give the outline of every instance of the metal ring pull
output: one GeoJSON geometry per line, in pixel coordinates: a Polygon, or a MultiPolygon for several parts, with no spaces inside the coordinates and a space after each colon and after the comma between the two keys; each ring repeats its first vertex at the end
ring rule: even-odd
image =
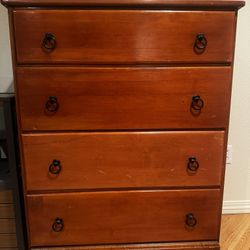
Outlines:
{"type": "Polygon", "coordinates": [[[54,34],[50,33],[46,33],[42,43],[42,47],[46,50],[49,51],[53,51],[56,47],[56,38],[54,34]]]}
{"type": "Polygon", "coordinates": [[[54,96],[50,96],[47,101],[45,106],[47,111],[54,113],[58,110],[59,106],[59,104],[57,99],[58,98],[54,96]]]}
{"type": "Polygon", "coordinates": [[[197,157],[189,157],[188,164],[188,170],[192,172],[196,172],[197,171],[199,167],[199,163],[196,158],[197,157]]]}
{"type": "Polygon", "coordinates": [[[204,106],[204,102],[201,97],[197,95],[198,96],[193,96],[192,99],[191,108],[197,111],[200,111],[204,106]]]}
{"type": "Polygon", "coordinates": [[[198,33],[195,40],[194,47],[194,51],[198,54],[200,54],[204,52],[206,48],[208,43],[206,38],[204,34],[202,33],[198,33]]]}
{"type": "Polygon", "coordinates": [[[185,221],[187,226],[192,228],[196,226],[197,222],[197,220],[193,214],[194,213],[188,213],[186,216],[186,221],[185,221]]]}
{"type": "Polygon", "coordinates": [[[63,230],[64,226],[64,224],[63,219],[62,219],[58,217],[59,218],[56,218],[52,226],[53,231],[56,232],[61,232],[63,230]]]}
{"type": "Polygon", "coordinates": [[[58,175],[61,171],[62,167],[60,161],[58,160],[52,160],[54,161],[50,164],[49,168],[49,172],[52,174],[58,175]]]}

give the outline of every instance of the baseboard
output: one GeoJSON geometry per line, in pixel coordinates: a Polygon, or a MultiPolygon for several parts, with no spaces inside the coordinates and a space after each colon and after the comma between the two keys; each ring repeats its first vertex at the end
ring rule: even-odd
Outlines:
{"type": "Polygon", "coordinates": [[[250,200],[239,200],[235,201],[224,201],[223,204],[223,214],[231,214],[246,213],[250,213],[250,200]]]}

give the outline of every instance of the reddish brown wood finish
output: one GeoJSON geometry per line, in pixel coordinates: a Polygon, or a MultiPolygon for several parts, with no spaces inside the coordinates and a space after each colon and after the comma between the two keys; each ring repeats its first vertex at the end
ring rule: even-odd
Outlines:
{"type": "Polygon", "coordinates": [[[237,0],[121,0],[123,1],[117,0],[58,0],[1,0],[4,5],[12,7],[13,6],[38,6],[36,7],[43,6],[69,6],[67,7],[77,6],[75,7],[84,6],[140,6],[155,7],[153,6],[168,8],[201,8],[205,9],[206,8],[215,9],[219,8],[226,9],[236,9],[240,8],[245,5],[245,1],[237,0]]]}
{"type": "Polygon", "coordinates": [[[29,10],[14,10],[14,16],[15,36],[16,40],[17,62],[20,64],[43,63],[64,63],[71,64],[82,63],[86,64],[99,63],[124,63],[129,64],[142,63],[197,62],[231,62],[235,28],[235,12],[220,12],[204,11],[186,12],[142,10],[29,10]],[[57,41],[57,46],[53,52],[45,52],[41,47],[44,35],[48,32],[53,33],[57,41]],[[198,54],[194,52],[193,47],[198,33],[204,33],[208,41],[208,46],[203,54],[198,54]]]}
{"type": "Polygon", "coordinates": [[[102,188],[155,187],[169,187],[208,186],[219,186],[221,182],[221,178],[220,174],[223,163],[223,154],[224,132],[209,132],[172,132],[98,133],[28,134],[22,136],[24,151],[24,155],[27,191],[41,190],[90,189],[102,188]],[[59,175],[49,174],[49,167],[54,159],[60,160],[62,169],[59,175]],[[188,158],[195,155],[199,163],[199,169],[195,172],[187,171],[188,158]]]}
{"type": "Polygon", "coordinates": [[[231,72],[231,67],[209,67],[153,68],[46,68],[24,68],[17,68],[17,82],[22,130],[74,130],[133,129],[192,128],[223,128],[227,126],[228,119],[231,72]],[[193,115],[190,110],[193,95],[200,95],[205,104],[200,115],[193,115]],[[59,110],[52,115],[45,111],[45,104],[50,96],[57,96],[59,104],[59,110]]]}
{"type": "Polygon", "coordinates": [[[36,195],[30,195],[27,197],[28,201],[28,205],[30,229],[30,236],[31,246],[62,245],[78,245],[85,244],[149,242],[203,240],[218,240],[219,221],[215,219],[219,212],[220,191],[215,189],[204,190],[142,191],[75,193],[36,195]],[[58,233],[54,232],[51,227],[56,217],[62,218],[64,222],[64,230],[58,233]],[[193,213],[197,221],[197,225],[191,229],[186,227],[185,221],[187,213],[193,213]]]}
{"type": "Polygon", "coordinates": [[[140,244],[136,244],[118,245],[114,245],[94,246],[71,247],[62,247],[36,248],[32,248],[32,250],[220,250],[219,243],[214,241],[205,241],[203,242],[196,242],[174,243],[162,243],[140,244]]]}
{"type": "Polygon", "coordinates": [[[79,249],[146,250],[219,250],[218,237],[223,188],[224,167],[222,167],[221,142],[227,136],[232,68],[221,65],[232,65],[237,9],[244,5],[244,1],[230,0],[34,0],[1,0],[4,5],[9,6],[13,56],[20,124],[20,134],[24,132],[22,149],[25,153],[26,170],[23,166],[23,174],[32,188],[27,197],[27,212],[31,246],[54,250],[79,249]],[[69,167],[69,156],[74,155],[73,163],[83,172],[87,166],[78,164],[80,158],[91,164],[87,170],[89,183],[80,182],[83,174],[75,175],[66,172],[64,164],[62,174],[53,183],[44,175],[42,164],[47,166],[47,158],[54,156],[55,151],[69,167]],[[204,162],[196,175],[184,177],[178,164],[168,186],[164,182],[164,174],[169,175],[173,168],[164,168],[166,162],[182,161],[178,154],[190,149],[192,144],[204,162]],[[45,32],[55,32],[58,46],[54,52],[46,54],[40,47],[45,32]],[[55,116],[44,115],[44,107],[48,95],[58,95],[61,107],[55,116]],[[203,97],[205,106],[200,115],[195,117],[189,114],[190,98],[194,93],[203,97]],[[202,31],[208,39],[208,46],[204,54],[196,55],[193,50],[195,35],[202,31]],[[187,231],[183,224],[186,211],[195,213],[198,218],[197,227],[192,231],[187,231]],[[64,216],[65,230],[57,235],[50,230],[55,216],[64,216]],[[91,173],[98,169],[99,158],[112,175],[105,179],[91,173]],[[157,129],[184,130],[221,129],[226,132],[170,132],[156,132],[157,129]],[[135,181],[132,186],[124,179],[118,183],[119,175],[127,170],[131,171],[135,181]],[[107,130],[148,130],[148,132],[109,132],[107,130]],[[138,162],[150,168],[148,172],[140,171],[138,162]],[[203,185],[200,190],[191,189],[191,182],[196,187],[203,185]],[[115,163],[122,163],[125,168],[115,168],[115,163]],[[170,145],[168,152],[164,155],[164,145],[170,145]],[[143,187],[144,191],[135,191],[139,187],[143,187]],[[106,130],[98,133],[89,130],[106,130]],[[216,164],[208,165],[209,159],[216,164]],[[207,154],[207,145],[212,147],[207,154]],[[76,191],[80,193],[66,193],[76,191]]]}

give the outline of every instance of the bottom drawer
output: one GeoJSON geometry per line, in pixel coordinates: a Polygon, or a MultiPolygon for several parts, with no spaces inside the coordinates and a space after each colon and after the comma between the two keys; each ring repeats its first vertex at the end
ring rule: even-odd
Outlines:
{"type": "Polygon", "coordinates": [[[205,240],[218,240],[219,226],[220,200],[220,190],[212,189],[207,190],[174,190],[168,191],[164,190],[152,191],[124,191],[77,193],[71,193],[36,195],[28,195],[27,199],[28,203],[28,215],[30,230],[30,238],[31,246],[81,245],[92,244],[121,243],[161,242],[176,241],[205,240]]]}

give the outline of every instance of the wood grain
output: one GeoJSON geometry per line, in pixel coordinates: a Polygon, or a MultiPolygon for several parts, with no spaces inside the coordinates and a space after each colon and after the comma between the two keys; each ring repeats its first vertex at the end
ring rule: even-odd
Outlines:
{"type": "Polygon", "coordinates": [[[10,204],[0,204],[0,219],[14,218],[15,217],[13,204],[9,203],[10,204]]]}
{"type": "Polygon", "coordinates": [[[250,214],[238,214],[234,215],[225,215],[222,217],[221,232],[220,242],[221,244],[221,250],[249,250],[250,248],[250,214]]]}
{"type": "Polygon", "coordinates": [[[231,67],[185,67],[169,68],[165,67],[151,68],[111,68],[107,67],[99,68],[43,67],[37,68],[17,67],[17,83],[22,130],[100,130],[139,129],[157,129],[212,128],[227,128],[230,104],[231,74],[231,67]],[[199,95],[204,101],[204,107],[200,113],[193,114],[190,110],[192,99],[194,95],[199,95]],[[59,104],[59,109],[55,114],[46,112],[45,105],[50,96],[56,96],[59,104]]]}
{"type": "Polygon", "coordinates": [[[142,6],[153,7],[158,6],[156,7],[181,8],[203,8],[216,9],[220,8],[225,9],[237,9],[245,5],[245,1],[239,0],[125,0],[121,1],[117,0],[70,0],[72,1],[66,0],[38,0],[40,1],[34,0],[1,0],[2,4],[10,7],[15,6],[34,6],[38,7],[39,6],[74,6],[78,7],[81,6],[142,6]]]}
{"type": "Polygon", "coordinates": [[[4,250],[9,248],[16,248],[17,246],[16,235],[14,234],[0,234],[0,249],[3,248],[4,250]]]}
{"type": "Polygon", "coordinates": [[[1,250],[18,250],[18,248],[14,247],[6,247],[2,248],[0,247],[1,250]]]}
{"type": "Polygon", "coordinates": [[[210,241],[208,242],[204,241],[206,242],[178,243],[161,243],[139,244],[118,245],[98,246],[93,246],[71,247],[65,247],[45,248],[32,248],[32,250],[220,250],[218,243],[216,242],[210,241]]]}
{"type": "MultiPolygon", "coordinates": [[[[108,134],[110,130],[134,131],[214,129],[227,131],[229,114],[232,67],[199,67],[199,65],[232,65],[237,9],[244,5],[244,1],[226,0],[123,0],[71,0],[2,0],[10,9],[11,28],[17,96],[20,116],[20,132],[39,132],[58,133],[67,132],[83,134],[82,130],[94,134],[98,129],[108,134]],[[56,36],[57,46],[52,53],[45,52],[40,46],[46,32],[52,32],[56,36]],[[195,116],[189,112],[192,95],[201,95],[205,102],[205,106],[200,115],[195,116]],[[200,32],[204,33],[209,43],[204,53],[196,54],[193,49],[195,37],[200,32]],[[44,104],[51,95],[58,97],[60,108],[54,116],[44,113],[44,104]],[[37,8],[11,8],[14,6],[39,7],[37,8]],[[73,68],[72,65],[86,66],[91,68],[81,67],[73,68]],[[37,65],[42,67],[32,68],[37,65]]],[[[211,189],[140,191],[100,191],[71,193],[53,193],[27,196],[28,201],[27,212],[31,234],[30,238],[33,246],[57,246],[86,245],[78,249],[90,249],[86,244],[116,244],[111,247],[93,247],[92,249],[138,249],[180,249],[185,250],[218,249],[219,220],[222,195],[222,189],[211,189]],[[183,225],[187,211],[195,213],[198,219],[198,223],[194,230],[188,230],[183,225]],[[56,216],[63,216],[65,227],[61,233],[52,233],[51,226],[56,216]],[[142,245],[118,245],[136,242],[149,243],[142,245]],[[177,241],[194,241],[191,243],[175,243],[177,241]],[[175,242],[171,245],[162,243],[167,241],[175,242]],[[195,243],[196,239],[205,241],[195,243]]],[[[247,235],[242,236],[241,247],[245,244],[247,235]]],[[[9,248],[5,245],[0,237],[0,248],[9,248]]],[[[143,145],[150,147],[153,140],[143,145]]],[[[158,153],[165,149],[158,146],[158,153]]],[[[99,144],[93,143],[95,151],[99,144]]],[[[144,147],[135,149],[140,153],[144,147]]],[[[71,142],[70,152],[74,150],[71,142]]],[[[60,190],[65,191],[61,183],[60,190]]],[[[161,153],[161,158],[167,157],[161,153]]],[[[112,164],[107,160],[107,166],[112,164]]],[[[215,173],[220,177],[219,171],[215,173]]]]}
{"type": "Polygon", "coordinates": [[[117,133],[76,133],[22,134],[26,179],[26,186],[28,191],[35,191],[77,189],[129,188],[142,187],[177,187],[200,186],[220,186],[221,182],[221,170],[223,167],[223,154],[224,132],[218,132],[207,131],[203,132],[139,132],[129,133],[125,132],[117,133]],[[200,165],[198,171],[193,173],[187,170],[188,158],[194,156],[196,157],[200,165]],[[59,175],[49,174],[49,167],[55,159],[60,160],[62,169],[59,175]]]}
{"type": "Polygon", "coordinates": [[[0,219],[0,234],[12,234],[16,233],[15,219],[0,219]]]}
{"type": "Polygon", "coordinates": [[[218,218],[219,212],[220,191],[216,189],[210,189],[206,190],[178,190],[168,191],[164,190],[158,191],[137,191],[69,193],[38,195],[27,195],[27,201],[28,217],[30,229],[30,238],[31,246],[51,246],[112,243],[135,243],[177,241],[214,240],[218,239],[219,220],[210,218],[218,218]],[[189,213],[193,213],[197,219],[197,225],[191,230],[185,226],[185,216],[189,213]],[[52,225],[57,217],[63,218],[64,224],[64,228],[62,232],[57,233],[52,230],[52,225]]]}
{"type": "MultiPolygon", "coordinates": [[[[249,233],[250,227],[250,214],[236,214],[232,215],[222,215],[221,233],[220,240],[221,250],[250,250],[250,237],[249,233]]],[[[158,249],[162,250],[177,249],[182,249],[181,246],[183,246],[183,250],[198,250],[200,245],[202,246],[201,249],[214,249],[219,250],[218,244],[217,246],[216,243],[208,242],[204,242],[200,243],[195,243],[163,244],[141,245],[140,244],[136,245],[123,245],[119,247],[117,246],[97,246],[89,247],[91,246],[83,247],[74,247],[66,248],[68,247],[50,248],[40,248],[36,250],[86,250],[84,249],[91,250],[133,250],[138,249],[149,250],[158,249]],[[192,245],[188,248],[189,244],[192,245]]]]}
{"type": "Polygon", "coordinates": [[[0,190],[0,250],[10,250],[17,250],[16,246],[17,246],[16,238],[15,231],[16,233],[15,221],[14,217],[15,219],[13,204],[13,200],[12,191],[8,190],[0,190]]]}
{"type": "Polygon", "coordinates": [[[235,27],[235,12],[191,11],[187,12],[142,10],[26,10],[14,10],[13,14],[15,31],[17,63],[22,64],[40,63],[93,64],[119,64],[160,63],[221,62],[231,62],[235,27]],[[204,33],[208,41],[208,45],[204,53],[200,54],[195,53],[193,49],[196,37],[198,33],[204,33]],[[56,36],[57,45],[55,49],[51,52],[44,51],[41,47],[45,34],[49,32],[56,36]]]}
{"type": "Polygon", "coordinates": [[[8,190],[0,190],[0,203],[13,203],[12,191],[8,190]]]}

